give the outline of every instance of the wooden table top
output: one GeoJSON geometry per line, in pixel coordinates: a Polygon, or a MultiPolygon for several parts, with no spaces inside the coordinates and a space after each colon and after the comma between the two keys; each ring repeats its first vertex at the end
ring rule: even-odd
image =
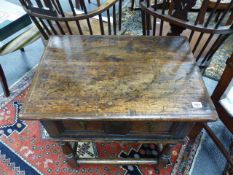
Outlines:
{"type": "Polygon", "coordinates": [[[136,120],[171,121],[212,121],[218,119],[217,114],[209,97],[201,76],[199,69],[196,65],[187,40],[183,37],[155,37],[133,36],[53,36],[50,40],[39,65],[21,115],[21,119],[33,119],[37,120],[48,119],[54,120],[61,119],[96,120],[136,120]]]}

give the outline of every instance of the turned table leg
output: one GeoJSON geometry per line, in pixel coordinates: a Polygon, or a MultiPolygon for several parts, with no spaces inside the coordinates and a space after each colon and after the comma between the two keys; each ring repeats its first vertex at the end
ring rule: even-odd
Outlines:
{"type": "Polygon", "coordinates": [[[158,165],[156,167],[155,172],[158,174],[160,174],[160,169],[161,169],[170,165],[172,165],[171,158],[172,154],[171,150],[172,150],[171,148],[175,145],[171,144],[166,144],[164,145],[160,144],[161,146],[160,145],[161,153],[159,159],[158,165]]]}
{"type": "Polygon", "coordinates": [[[77,168],[76,158],[75,153],[75,151],[70,144],[71,143],[65,142],[60,142],[59,144],[61,147],[63,152],[67,157],[67,163],[68,163],[70,167],[75,168],[77,168]]]}

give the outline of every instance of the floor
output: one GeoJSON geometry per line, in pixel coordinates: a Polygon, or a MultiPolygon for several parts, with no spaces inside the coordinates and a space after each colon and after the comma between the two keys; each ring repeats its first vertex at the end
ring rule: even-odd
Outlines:
{"type": "MultiPolygon", "coordinates": [[[[41,40],[37,40],[37,41],[33,43],[25,48],[25,52],[18,51],[2,56],[0,56],[0,64],[1,64],[5,74],[8,84],[9,88],[11,86],[18,80],[27,72],[33,68],[39,61],[43,52],[44,48],[44,47],[41,40]]],[[[1,86],[0,88],[0,94],[3,92],[1,86]]]]}
{"type": "MultiPolygon", "coordinates": [[[[8,55],[0,56],[0,63],[4,70],[6,77],[9,86],[12,86],[16,82],[27,72],[39,63],[42,53],[43,55],[44,46],[41,40],[37,40],[37,41],[30,45],[26,47],[24,53],[17,51],[8,55]]],[[[222,174],[222,172],[225,166],[225,162],[226,162],[224,158],[213,143],[209,138],[206,133],[204,133],[202,142],[198,150],[195,161],[192,166],[190,174],[193,175],[218,175],[222,174]]],[[[211,124],[211,128],[213,128],[215,133],[217,133],[218,137],[222,140],[225,145],[229,145],[231,137],[229,132],[225,129],[220,121],[211,124]]],[[[207,78],[203,77],[207,88],[210,94],[211,94],[217,82],[207,78]]],[[[0,95],[3,91],[0,87],[0,95]]],[[[15,2],[15,0],[8,0],[12,2],[15,2]]]]}

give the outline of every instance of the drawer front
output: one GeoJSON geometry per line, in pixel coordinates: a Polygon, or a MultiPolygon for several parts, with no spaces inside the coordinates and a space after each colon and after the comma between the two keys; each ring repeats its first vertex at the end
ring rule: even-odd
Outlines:
{"type": "Polygon", "coordinates": [[[161,138],[184,138],[187,134],[187,133],[191,128],[190,123],[174,122],[162,122],[140,121],[126,122],[116,121],[118,122],[112,121],[73,121],[68,120],[64,121],[43,121],[42,123],[52,138],[53,137],[64,137],[87,138],[104,138],[108,137],[129,138],[144,138],[148,137],[161,138]]]}
{"type": "Polygon", "coordinates": [[[170,133],[169,132],[172,126],[171,122],[121,122],[106,122],[108,121],[102,122],[96,121],[92,122],[88,122],[82,121],[81,122],[77,121],[63,121],[63,126],[65,131],[73,131],[90,132],[94,131],[95,132],[103,132],[107,134],[123,134],[144,133],[151,134],[155,133],[164,134],[170,133]]]}

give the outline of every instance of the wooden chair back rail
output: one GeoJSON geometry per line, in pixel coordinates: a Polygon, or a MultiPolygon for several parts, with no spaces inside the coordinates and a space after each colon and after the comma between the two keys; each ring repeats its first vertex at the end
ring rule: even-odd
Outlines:
{"type": "Polygon", "coordinates": [[[223,122],[224,124],[232,133],[233,135],[233,118],[225,109],[219,102],[226,89],[229,85],[232,80],[233,76],[233,52],[231,56],[226,63],[226,67],[223,73],[221,78],[218,83],[211,97],[212,100],[215,105],[216,108],[220,118],[223,122]]]}
{"type": "Polygon", "coordinates": [[[233,76],[233,53],[229,59],[227,59],[226,63],[226,67],[223,73],[221,78],[218,83],[218,84],[215,89],[211,97],[213,102],[216,103],[219,101],[226,88],[230,83],[233,76]]]}
{"type": "MultiPolygon", "coordinates": [[[[163,15],[155,11],[154,10],[152,7],[146,8],[148,7],[145,7],[145,2],[140,3],[144,5],[144,6],[141,6],[141,9],[145,11],[147,13],[154,16],[154,18],[157,18],[162,20],[163,21],[167,21],[176,25],[180,27],[184,27],[193,31],[202,32],[213,34],[231,34],[233,31],[233,24],[231,27],[221,26],[218,28],[206,28],[201,25],[197,24],[198,25],[193,25],[193,24],[187,21],[184,21],[180,19],[165,14],[163,15]]],[[[148,28],[144,26],[143,25],[143,30],[147,29],[147,31],[150,30],[150,27],[148,28]]],[[[156,27],[152,29],[156,30],[156,27]]],[[[190,36],[192,40],[192,38],[194,36],[190,36]]],[[[162,33],[162,28],[161,31],[162,33]]],[[[144,32],[146,33],[145,30],[144,32]]]]}
{"type": "Polygon", "coordinates": [[[107,0],[107,2],[99,6],[95,9],[91,11],[87,11],[85,3],[83,0],[80,1],[80,5],[82,6],[84,13],[78,15],[75,9],[72,0],[68,0],[67,4],[68,3],[71,11],[68,15],[64,10],[61,4],[58,0],[53,0],[51,1],[47,0],[41,1],[43,0],[36,0],[36,4],[32,4],[31,0],[19,0],[23,6],[25,10],[29,15],[40,31],[44,39],[48,40],[50,35],[81,34],[79,35],[87,34],[94,35],[96,30],[100,31],[98,34],[104,35],[106,33],[109,35],[113,34],[116,35],[117,31],[117,24],[118,26],[118,30],[121,30],[121,12],[122,0],[119,0],[118,12],[118,25],[117,22],[116,4],[118,0],[107,0]],[[106,13],[107,17],[103,20],[103,13],[106,13]],[[112,19],[111,21],[110,10],[112,13],[112,19]],[[85,21],[86,28],[83,26],[85,21]],[[75,29],[79,32],[74,32],[75,29]],[[98,27],[98,29],[95,28],[98,27]]]}
{"type": "Polygon", "coordinates": [[[220,150],[226,159],[228,163],[229,163],[232,168],[233,166],[233,161],[232,157],[231,157],[229,152],[226,150],[224,146],[214,133],[208,125],[204,124],[203,126],[206,131],[208,134],[212,139],[217,146],[220,150]]]}
{"type": "MultiPolygon", "coordinates": [[[[232,80],[233,76],[233,52],[231,56],[231,57],[227,59],[225,69],[211,97],[212,100],[215,106],[218,113],[219,117],[224,124],[229,130],[233,135],[233,119],[232,117],[219,102],[222,96],[232,80]]],[[[227,160],[230,166],[233,168],[233,160],[231,156],[230,158],[230,155],[223,145],[210,128],[206,125],[204,125],[204,128],[223,154],[224,156],[227,160]]]]}
{"type": "Polygon", "coordinates": [[[220,0],[217,0],[213,8],[203,15],[207,16],[204,19],[205,21],[200,22],[203,18],[202,11],[208,7],[209,0],[204,0],[199,10],[193,8],[196,2],[196,0],[189,1],[189,2],[173,0],[169,3],[165,0],[158,2],[155,0],[151,6],[150,1],[141,1],[140,4],[142,16],[142,21],[143,35],[161,35],[184,35],[188,37],[192,47],[192,50],[196,58],[196,60],[200,68],[206,68],[209,64],[213,55],[220,46],[233,32],[233,0],[226,6],[225,10],[219,10],[220,0]],[[197,12],[196,16],[193,16],[193,20],[189,22],[188,15],[192,10],[193,14],[197,12]]]}

